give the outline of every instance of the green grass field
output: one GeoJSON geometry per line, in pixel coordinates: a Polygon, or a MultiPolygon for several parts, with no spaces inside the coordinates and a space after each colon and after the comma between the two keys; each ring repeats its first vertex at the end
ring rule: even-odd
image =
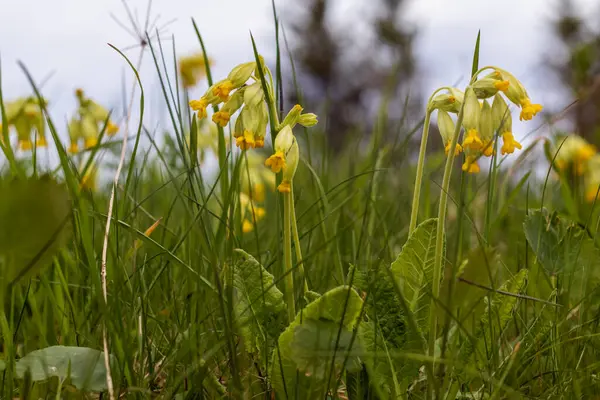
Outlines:
{"type": "MultiPolygon", "coordinates": [[[[326,121],[316,121],[315,111],[281,103],[281,59],[271,71],[258,54],[225,76],[211,76],[209,53],[197,35],[204,54],[179,62],[180,70],[165,69],[175,55],[154,41],[146,49],[154,61],[170,120],[167,133],[156,135],[142,124],[148,105],[141,85],[131,95],[129,110],[140,110],[118,121],[80,90],[78,116],[66,126],[50,119],[43,94],[23,67],[32,84],[31,97],[17,101],[1,97],[3,159],[0,163],[0,256],[1,398],[328,399],[592,399],[600,396],[597,372],[600,367],[599,307],[600,261],[597,160],[594,147],[572,136],[535,139],[526,148],[515,141],[509,124],[527,124],[529,131],[548,126],[520,83],[509,72],[492,67],[480,69],[478,38],[472,64],[464,67],[474,78],[459,89],[445,87],[431,97],[419,124],[390,124],[388,98],[382,96],[374,125],[347,137],[344,149],[336,153],[327,147],[326,121]],[[202,99],[188,99],[187,87],[196,84],[200,74],[206,74],[199,84],[209,87],[202,99]],[[47,149],[57,153],[56,166],[38,162],[47,149]],[[430,117],[439,122],[440,136],[429,133],[430,117]]],[[[121,54],[133,77],[138,76],[134,63],[121,54]]]]}

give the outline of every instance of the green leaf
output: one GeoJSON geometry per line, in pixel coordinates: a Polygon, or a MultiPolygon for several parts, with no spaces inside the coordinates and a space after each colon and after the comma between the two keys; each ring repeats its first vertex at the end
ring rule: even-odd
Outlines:
{"type": "Polygon", "coordinates": [[[435,250],[437,219],[428,219],[419,225],[411,235],[397,258],[391,265],[392,272],[413,314],[421,332],[428,332],[430,298],[433,276],[433,269],[435,250]]]}
{"type": "MultiPolygon", "coordinates": [[[[53,346],[31,352],[16,362],[16,373],[18,377],[22,379],[29,368],[33,381],[43,381],[53,377],[57,377],[62,380],[70,377],[70,381],[72,385],[81,390],[96,391],[100,392],[106,390],[106,371],[104,361],[104,353],[94,349],[83,347],[57,346],[53,346]]],[[[111,365],[114,365],[115,359],[111,354],[111,365]]]]}
{"type": "Polygon", "coordinates": [[[352,335],[362,308],[362,300],[354,290],[346,286],[341,286],[327,292],[300,311],[295,319],[279,337],[278,346],[273,353],[271,365],[271,375],[273,388],[281,397],[309,399],[323,397],[329,386],[335,385],[347,355],[346,369],[355,370],[359,364],[357,357],[347,353],[357,351],[358,339],[350,346],[352,335]],[[334,361],[334,373],[329,377],[332,361],[334,361]]]}
{"type": "Polygon", "coordinates": [[[275,286],[274,277],[261,266],[255,258],[241,250],[235,250],[240,257],[240,261],[234,266],[233,273],[234,303],[234,310],[238,326],[245,343],[247,352],[261,354],[264,350],[264,344],[268,339],[275,340],[284,329],[287,314],[282,292],[275,286]]]}
{"type": "Polygon", "coordinates": [[[0,278],[4,286],[13,283],[19,279],[32,274],[50,262],[52,258],[65,242],[67,237],[67,227],[71,210],[71,205],[66,188],[46,175],[42,177],[23,180],[0,180],[0,248],[0,278]]]}

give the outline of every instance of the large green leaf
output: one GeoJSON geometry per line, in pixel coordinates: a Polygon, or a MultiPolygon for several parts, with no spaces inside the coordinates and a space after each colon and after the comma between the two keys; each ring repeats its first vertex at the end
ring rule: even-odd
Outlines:
{"type": "MultiPolygon", "coordinates": [[[[16,373],[19,378],[23,378],[29,368],[33,381],[43,381],[53,377],[57,377],[62,380],[70,377],[70,381],[72,385],[81,390],[98,391],[102,391],[106,390],[106,372],[104,360],[104,353],[94,349],[83,347],[57,346],[53,346],[31,352],[16,362],[16,373]]],[[[111,354],[111,365],[114,365],[115,359],[111,354]]]]}
{"type": "Polygon", "coordinates": [[[321,398],[335,384],[345,362],[346,369],[354,370],[360,365],[357,356],[350,354],[358,351],[358,340],[352,340],[353,331],[356,326],[362,307],[362,300],[354,290],[346,286],[341,286],[327,292],[300,311],[295,319],[279,337],[278,347],[274,350],[271,365],[272,386],[281,398],[295,398],[304,399],[321,398]],[[330,373],[333,361],[333,374],[330,373]]]}
{"type": "Polygon", "coordinates": [[[250,353],[264,354],[264,345],[268,339],[275,340],[285,327],[285,321],[287,314],[282,292],[275,286],[274,277],[261,266],[255,258],[241,250],[235,250],[241,259],[234,267],[233,279],[234,295],[234,310],[238,327],[245,342],[246,348],[250,353]]]}
{"type": "Polygon", "coordinates": [[[413,314],[418,325],[422,332],[428,332],[430,298],[433,276],[437,223],[437,219],[428,219],[418,226],[408,239],[397,259],[391,265],[392,272],[399,285],[401,291],[407,302],[409,307],[413,314]]]}
{"type": "Polygon", "coordinates": [[[45,176],[38,179],[32,178],[25,180],[0,180],[0,286],[9,284],[23,277],[31,274],[48,263],[65,242],[71,207],[66,188],[49,177],[45,176]]]}

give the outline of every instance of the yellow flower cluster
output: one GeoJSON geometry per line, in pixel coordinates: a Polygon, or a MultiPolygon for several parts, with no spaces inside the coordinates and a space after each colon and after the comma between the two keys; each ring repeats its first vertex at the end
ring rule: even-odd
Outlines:
{"type": "Polygon", "coordinates": [[[557,136],[552,151],[549,155],[554,159],[554,165],[560,173],[579,176],[583,176],[586,187],[586,200],[590,202],[594,201],[600,182],[600,156],[597,152],[596,147],[588,142],[580,136],[574,134],[567,136],[557,136]]]}
{"type": "Polygon", "coordinates": [[[463,117],[462,126],[464,130],[462,145],[457,143],[454,150],[455,156],[464,151],[466,157],[462,169],[469,173],[479,173],[478,159],[483,156],[488,157],[492,156],[494,151],[494,137],[497,131],[503,142],[500,150],[502,155],[511,154],[517,149],[521,149],[522,145],[514,138],[512,131],[512,117],[504,97],[517,106],[521,108],[520,120],[530,120],[543,109],[541,105],[532,103],[527,92],[520,81],[507,71],[496,67],[486,67],[479,71],[492,70],[492,72],[468,86],[465,92],[455,88],[443,88],[447,93],[438,94],[429,101],[428,108],[428,113],[438,110],[438,127],[445,147],[446,155],[450,152],[451,144],[455,130],[455,124],[450,114],[458,114],[463,107],[463,117]],[[488,101],[493,98],[492,104],[488,101]]]}
{"type": "MultiPolygon", "coordinates": [[[[263,75],[267,80],[267,93],[265,94],[258,64],[254,62],[243,63],[233,68],[226,78],[213,84],[200,99],[190,101],[189,105],[196,112],[199,120],[206,118],[208,114],[207,110],[208,106],[217,106],[222,104],[221,108],[212,115],[212,121],[222,127],[227,126],[234,115],[239,111],[234,127],[233,134],[237,147],[243,150],[264,147],[265,136],[269,122],[269,114],[265,97],[268,96],[273,102],[275,97],[272,82],[272,75],[268,67],[263,64],[262,57],[259,57],[263,75]]],[[[301,114],[302,108],[297,105],[285,119],[294,119],[294,124],[299,123],[305,126],[313,126],[316,122],[316,116],[312,114],[301,114]]],[[[285,120],[278,126],[278,130],[287,125],[291,125],[292,120],[285,120]]]]}
{"type": "MultiPolygon", "coordinates": [[[[6,123],[9,129],[13,127],[16,132],[18,141],[18,148],[23,151],[27,151],[33,149],[32,134],[34,130],[37,135],[36,147],[46,147],[47,143],[45,135],[45,122],[42,109],[38,99],[34,97],[28,97],[26,98],[20,98],[13,101],[5,103],[6,123]]],[[[41,100],[45,103],[43,105],[47,104],[46,100],[41,100]]]]}
{"type": "MultiPolygon", "coordinates": [[[[195,86],[196,84],[206,76],[207,65],[206,65],[203,53],[196,53],[192,55],[180,58],[178,63],[179,73],[183,87],[188,88],[195,86]]],[[[212,66],[212,60],[208,58],[208,66],[212,66]]]]}
{"type": "Polygon", "coordinates": [[[75,93],[79,104],[77,114],[73,116],[68,126],[70,141],[69,153],[77,153],[80,149],[80,141],[83,140],[85,150],[97,146],[100,133],[106,123],[106,134],[113,137],[118,131],[118,126],[109,119],[109,111],[91,99],[86,97],[82,89],[77,89],[75,93]]]}

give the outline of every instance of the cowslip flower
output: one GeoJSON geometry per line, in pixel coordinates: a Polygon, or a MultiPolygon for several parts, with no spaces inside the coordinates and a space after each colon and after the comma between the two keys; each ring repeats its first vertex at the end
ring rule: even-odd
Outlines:
{"type": "MultiPolygon", "coordinates": [[[[442,138],[443,143],[445,147],[445,154],[448,155],[450,151],[450,148],[454,133],[455,129],[455,124],[448,112],[442,110],[438,110],[437,119],[438,129],[442,138]]],[[[462,150],[462,146],[459,144],[457,142],[453,154],[458,155],[462,150]]]]}
{"type": "Polygon", "coordinates": [[[266,214],[266,212],[264,208],[257,205],[256,202],[244,193],[240,193],[240,203],[242,222],[242,229],[243,233],[248,233],[254,230],[255,223],[263,219],[266,214]]]}
{"type": "Polygon", "coordinates": [[[463,125],[465,132],[462,145],[463,149],[473,151],[480,151],[483,147],[483,142],[481,139],[479,130],[480,126],[481,107],[473,90],[470,87],[465,94],[464,114],[463,125]]]}
{"type": "Polygon", "coordinates": [[[557,153],[555,159],[556,166],[561,170],[565,170],[571,166],[575,174],[582,175],[586,173],[589,169],[588,162],[596,155],[597,151],[595,147],[589,143],[583,138],[577,135],[570,135],[565,139],[557,137],[560,148],[557,153]]]}
{"type": "Polygon", "coordinates": [[[588,161],[589,167],[587,170],[585,178],[586,185],[585,190],[585,198],[587,202],[592,202],[597,201],[597,197],[600,189],[600,155],[594,154],[588,161]]]}
{"type": "Polygon", "coordinates": [[[544,108],[539,104],[533,104],[527,92],[521,82],[513,75],[503,69],[495,68],[495,72],[493,75],[499,79],[505,80],[509,82],[508,88],[505,92],[506,97],[514,104],[521,108],[520,120],[530,120],[544,108]]]}
{"type": "MultiPolygon", "coordinates": [[[[204,53],[196,53],[189,56],[186,56],[179,59],[179,72],[183,86],[187,88],[195,86],[198,82],[206,76],[207,65],[205,63],[204,53]]],[[[212,60],[208,57],[208,66],[212,65],[212,60]]]]}
{"type": "Polygon", "coordinates": [[[265,162],[266,166],[271,168],[272,171],[276,173],[283,172],[283,178],[281,184],[276,188],[283,193],[289,193],[291,190],[291,183],[295,174],[299,161],[299,148],[290,126],[285,126],[278,134],[275,140],[274,147],[274,154],[269,157],[265,162]]]}
{"type": "Polygon", "coordinates": [[[437,95],[431,100],[427,107],[429,112],[436,110],[440,110],[457,114],[460,110],[461,107],[464,100],[464,93],[460,90],[456,88],[447,88],[448,93],[445,93],[437,95]]]}
{"type": "Polygon", "coordinates": [[[512,132],[512,116],[504,99],[500,94],[495,94],[491,110],[492,114],[493,125],[497,128],[503,141],[503,144],[501,148],[501,155],[512,154],[517,149],[522,149],[522,145],[517,141],[516,141],[512,132]]]}

